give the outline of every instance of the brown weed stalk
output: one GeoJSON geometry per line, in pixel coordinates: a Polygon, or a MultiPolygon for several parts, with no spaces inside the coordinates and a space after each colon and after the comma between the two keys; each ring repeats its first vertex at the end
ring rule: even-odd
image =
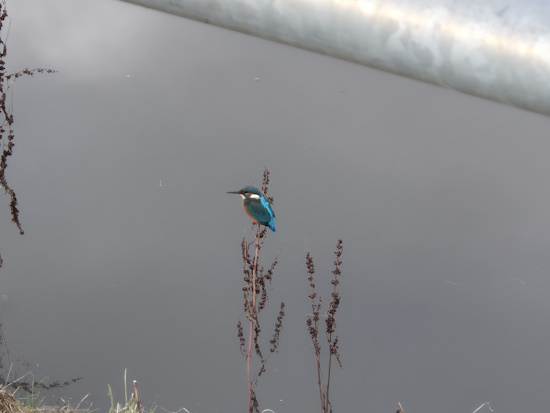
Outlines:
{"type": "Polygon", "coordinates": [[[143,411],[140,399],[136,380],[133,380],[134,390],[134,397],[136,401],[136,405],[137,411],[138,413],[142,413],[143,411]]]}
{"type": "MultiPolygon", "coordinates": [[[[244,280],[245,284],[242,289],[244,301],[244,311],[249,323],[248,341],[245,337],[244,330],[240,319],[237,324],[237,333],[239,340],[241,352],[246,358],[247,372],[247,387],[248,391],[247,404],[247,413],[259,412],[259,406],[255,391],[258,377],[266,371],[265,366],[270,355],[278,351],[279,342],[285,305],[281,302],[270,344],[269,353],[265,357],[260,344],[261,328],[259,314],[266,308],[268,299],[268,289],[265,282],[271,283],[274,270],[278,262],[277,257],[267,269],[259,265],[259,255],[267,234],[267,228],[262,228],[258,224],[253,241],[249,243],[244,235],[241,244],[244,280]],[[258,357],[259,367],[257,374],[252,375],[252,358],[254,353],[258,357]]],[[[269,172],[266,167],[264,171],[262,191],[267,196],[269,180],[269,172]]],[[[267,198],[271,203],[273,198],[267,198]]]]}
{"type": "MultiPolygon", "coordinates": [[[[8,15],[6,5],[6,0],[0,0],[0,115],[1,119],[0,124],[0,139],[2,142],[2,148],[0,158],[0,184],[10,198],[9,204],[12,220],[16,225],[21,235],[24,233],[19,218],[19,211],[17,207],[18,203],[16,193],[9,185],[6,179],[5,173],[8,165],[8,157],[12,156],[14,144],[14,118],[12,112],[13,106],[11,101],[8,97],[8,92],[11,86],[16,79],[23,76],[32,76],[36,73],[52,73],[56,70],[39,68],[35,69],[30,69],[26,68],[15,73],[7,73],[6,68],[7,46],[6,42],[9,30],[8,15]]],[[[0,268],[2,264],[2,261],[0,256],[0,268]]]]}
{"type": "Polygon", "coordinates": [[[332,299],[328,306],[327,310],[323,315],[325,318],[327,343],[329,347],[328,370],[326,386],[323,386],[321,370],[321,345],[319,339],[319,328],[322,303],[321,297],[317,297],[316,286],[313,278],[315,271],[313,260],[309,251],[306,255],[306,262],[309,284],[312,291],[308,297],[311,301],[312,312],[307,318],[306,323],[313,345],[316,357],[317,379],[322,413],[328,413],[332,412],[332,406],[329,399],[331,377],[332,363],[333,355],[341,368],[342,366],[338,349],[338,336],[334,334],[336,329],[335,316],[340,303],[340,295],[338,290],[339,278],[341,275],[340,265],[343,263],[340,259],[343,249],[341,238],[339,239],[334,253],[336,257],[334,264],[333,277],[331,281],[333,288],[331,295],[332,299]]]}

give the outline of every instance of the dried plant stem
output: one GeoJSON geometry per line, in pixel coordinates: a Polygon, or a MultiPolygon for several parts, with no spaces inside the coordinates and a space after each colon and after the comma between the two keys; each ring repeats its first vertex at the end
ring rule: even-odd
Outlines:
{"type": "MultiPolygon", "coordinates": [[[[32,76],[36,73],[55,73],[55,70],[42,68],[32,69],[26,68],[14,73],[6,73],[7,43],[6,45],[9,30],[8,15],[6,5],[6,0],[0,0],[0,139],[2,143],[0,151],[0,185],[9,196],[10,199],[9,204],[12,220],[16,225],[21,235],[24,234],[19,218],[18,200],[14,190],[9,185],[5,176],[8,164],[8,158],[13,155],[14,142],[15,136],[13,125],[14,125],[14,118],[12,113],[13,105],[10,98],[8,100],[8,92],[11,86],[16,79],[23,76],[32,76]]],[[[0,268],[2,262],[0,257],[0,268]]]]}
{"type": "MultiPolygon", "coordinates": [[[[270,343],[269,352],[265,357],[261,344],[264,340],[260,339],[261,331],[259,313],[266,309],[268,298],[267,281],[271,284],[274,270],[278,262],[277,256],[270,266],[265,268],[260,263],[260,252],[267,234],[267,227],[263,227],[256,222],[252,224],[252,241],[248,241],[246,231],[241,242],[241,249],[243,264],[244,285],[242,289],[244,301],[244,313],[249,322],[248,345],[246,341],[243,325],[239,319],[237,323],[237,336],[239,340],[241,354],[246,358],[247,382],[247,413],[260,413],[259,406],[255,390],[258,378],[266,371],[266,363],[272,353],[278,352],[285,305],[281,302],[270,343]],[[252,358],[255,353],[258,360],[258,372],[253,371],[252,358]],[[254,247],[254,253],[251,252],[254,247]]],[[[269,202],[273,202],[272,198],[267,197],[267,186],[269,182],[269,172],[265,168],[262,189],[263,194],[269,202]]]]}
{"type": "Polygon", "coordinates": [[[261,231],[261,227],[259,224],[255,239],[255,253],[253,262],[252,277],[252,306],[250,309],[250,321],[249,342],[247,356],[247,382],[248,390],[247,413],[251,413],[252,393],[251,370],[252,345],[253,339],[254,324],[257,318],[256,303],[256,298],[257,294],[256,289],[256,282],[258,263],[258,257],[260,245],[261,231]]]}
{"type": "Polygon", "coordinates": [[[325,314],[326,316],[326,337],[329,349],[328,372],[326,386],[324,390],[321,378],[321,366],[320,359],[321,347],[318,339],[321,303],[321,298],[317,296],[316,288],[314,278],[315,270],[312,257],[309,252],[306,255],[306,264],[309,276],[308,279],[312,293],[308,296],[311,301],[312,310],[312,314],[308,316],[306,321],[316,356],[318,379],[318,383],[321,405],[321,413],[327,413],[332,412],[332,409],[329,397],[332,365],[332,358],[335,357],[338,364],[342,367],[338,350],[338,336],[334,334],[336,327],[335,317],[340,301],[340,294],[337,287],[340,281],[341,273],[340,266],[342,262],[340,259],[343,249],[341,240],[339,238],[336,249],[334,252],[336,257],[334,261],[333,279],[331,281],[333,288],[331,295],[332,299],[325,314]]]}
{"type": "Polygon", "coordinates": [[[318,386],[320,398],[321,409],[322,413],[325,413],[325,406],[323,389],[321,377],[321,369],[320,354],[321,348],[318,340],[319,322],[319,314],[321,306],[321,299],[317,297],[313,276],[315,272],[313,260],[309,252],[306,255],[306,262],[309,276],[308,279],[312,292],[309,296],[310,300],[311,298],[312,313],[307,320],[308,329],[312,340],[316,357],[318,380],[318,386]]]}
{"type": "Polygon", "coordinates": [[[317,365],[318,381],[318,385],[320,396],[320,400],[322,408],[322,412],[324,413],[325,411],[324,397],[321,379],[321,369],[320,358],[320,354],[318,354],[317,357],[317,365]]]}
{"type": "MultiPolygon", "coordinates": [[[[329,356],[328,371],[327,381],[326,394],[326,398],[325,402],[326,402],[324,411],[327,412],[329,411],[329,404],[330,406],[329,395],[330,384],[331,374],[331,368],[332,354],[331,352],[329,356]]],[[[330,336],[329,339],[330,341],[330,336]]]]}
{"type": "MultiPolygon", "coordinates": [[[[324,411],[329,413],[329,404],[330,406],[329,396],[331,377],[331,369],[333,352],[332,349],[332,331],[329,330],[328,337],[327,335],[327,339],[329,346],[329,351],[328,372],[327,379],[326,394],[325,407],[324,411]]],[[[335,288],[334,286],[335,290],[336,292],[336,286],[335,288]]]]}
{"type": "Polygon", "coordinates": [[[137,405],[137,412],[140,413],[142,412],[141,401],[140,402],[139,394],[137,386],[137,381],[135,380],[133,381],[134,387],[134,394],[136,401],[137,405]]]}

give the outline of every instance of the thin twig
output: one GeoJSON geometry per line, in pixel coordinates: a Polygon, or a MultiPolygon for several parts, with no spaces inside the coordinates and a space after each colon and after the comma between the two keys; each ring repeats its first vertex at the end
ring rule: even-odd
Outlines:
{"type": "Polygon", "coordinates": [[[321,348],[318,337],[319,329],[321,302],[321,298],[317,296],[316,287],[313,278],[315,271],[313,260],[309,251],[306,255],[306,264],[309,276],[308,279],[312,292],[308,297],[311,299],[312,314],[308,315],[306,321],[316,356],[317,372],[317,379],[321,404],[321,413],[328,413],[332,411],[329,395],[330,391],[330,387],[332,366],[332,357],[334,356],[341,368],[342,366],[338,349],[338,344],[339,340],[338,336],[332,336],[336,328],[335,315],[339,306],[340,300],[340,295],[337,287],[339,283],[338,279],[341,275],[340,267],[341,263],[340,258],[343,250],[342,245],[342,240],[339,238],[335,252],[336,258],[334,262],[335,268],[332,272],[334,276],[330,283],[334,286],[331,295],[332,299],[325,314],[326,318],[326,337],[329,349],[328,372],[326,384],[326,388],[324,390],[321,378],[321,367],[320,356],[321,348]]]}
{"type": "Polygon", "coordinates": [[[256,235],[256,244],[252,272],[252,305],[250,308],[250,320],[249,343],[247,357],[247,374],[248,390],[247,413],[251,413],[251,405],[253,396],[253,392],[251,378],[251,368],[252,346],[254,326],[256,319],[256,280],[258,264],[258,257],[260,246],[261,227],[258,224],[258,229],[256,235]]]}
{"type": "MultiPolygon", "coordinates": [[[[14,123],[12,99],[8,99],[8,92],[13,82],[18,78],[24,76],[32,76],[36,73],[55,73],[55,70],[42,68],[32,69],[26,68],[14,73],[6,73],[7,42],[9,31],[9,24],[6,30],[5,24],[8,17],[6,5],[6,0],[1,0],[0,3],[0,121],[0,140],[2,140],[2,146],[0,158],[0,185],[9,196],[9,204],[12,220],[16,225],[21,235],[24,233],[20,222],[17,196],[15,192],[9,185],[5,175],[8,163],[8,158],[13,155],[14,141],[15,136],[13,127],[14,123]]],[[[0,257],[0,268],[2,263],[0,257]]]]}
{"type": "Polygon", "coordinates": [[[135,395],[137,411],[140,413],[142,412],[142,408],[139,396],[137,385],[137,381],[135,380],[133,381],[134,387],[134,395],[135,395]]]}

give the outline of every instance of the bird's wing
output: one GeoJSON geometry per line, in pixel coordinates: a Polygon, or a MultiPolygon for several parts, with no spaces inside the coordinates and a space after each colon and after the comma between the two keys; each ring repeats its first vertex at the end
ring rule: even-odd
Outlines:
{"type": "Polygon", "coordinates": [[[275,214],[271,203],[264,198],[262,197],[260,200],[263,206],[270,211],[271,211],[272,217],[275,218],[275,214]]]}
{"type": "Polygon", "coordinates": [[[260,203],[256,202],[248,202],[247,206],[250,212],[260,223],[265,224],[269,223],[272,218],[271,214],[269,213],[269,209],[260,203]]]}

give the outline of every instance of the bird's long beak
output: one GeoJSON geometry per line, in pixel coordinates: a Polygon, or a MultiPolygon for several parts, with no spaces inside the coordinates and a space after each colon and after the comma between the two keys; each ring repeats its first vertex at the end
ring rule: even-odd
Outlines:
{"type": "Polygon", "coordinates": [[[229,191],[226,193],[233,194],[241,194],[241,192],[239,191],[229,191]]]}

